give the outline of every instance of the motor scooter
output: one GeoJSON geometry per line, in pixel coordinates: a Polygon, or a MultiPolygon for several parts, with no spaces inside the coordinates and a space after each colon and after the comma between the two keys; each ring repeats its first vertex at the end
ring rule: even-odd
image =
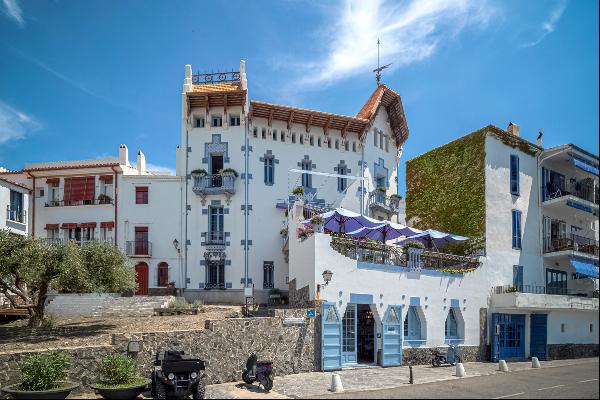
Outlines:
{"type": "Polygon", "coordinates": [[[248,384],[252,384],[258,380],[259,382],[268,393],[273,387],[273,380],[272,375],[273,369],[273,365],[272,361],[258,361],[256,353],[252,353],[248,359],[244,370],[242,374],[242,380],[248,384]]]}
{"type": "Polygon", "coordinates": [[[462,352],[459,347],[449,343],[447,352],[443,352],[438,349],[434,349],[432,352],[432,357],[431,362],[433,367],[439,367],[443,364],[449,364],[453,366],[457,363],[462,363],[462,352]]]}

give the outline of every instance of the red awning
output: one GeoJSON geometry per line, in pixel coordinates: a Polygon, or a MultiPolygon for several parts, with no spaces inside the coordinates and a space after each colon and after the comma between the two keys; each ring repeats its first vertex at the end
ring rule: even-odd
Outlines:
{"type": "Polygon", "coordinates": [[[46,224],[45,227],[46,230],[51,230],[58,229],[60,224],[46,224]]]}
{"type": "Polygon", "coordinates": [[[111,229],[114,228],[114,222],[112,221],[107,221],[105,222],[101,222],[100,225],[101,228],[107,228],[111,229]]]}
{"type": "Polygon", "coordinates": [[[94,228],[98,225],[97,224],[96,222],[88,222],[86,223],[82,223],[78,225],[82,228],[94,228]]]}
{"type": "Polygon", "coordinates": [[[75,223],[63,223],[61,227],[61,229],[73,229],[77,228],[77,224],[75,223]]]}
{"type": "Polygon", "coordinates": [[[90,176],[88,177],[83,177],[65,178],[64,195],[64,199],[65,203],[81,201],[93,200],[95,196],[95,176],[90,176]]]}
{"type": "Polygon", "coordinates": [[[99,177],[100,181],[102,181],[106,183],[107,184],[109,184],[113,182],[113,176],[111,175],[103,175],[99,177]]]}

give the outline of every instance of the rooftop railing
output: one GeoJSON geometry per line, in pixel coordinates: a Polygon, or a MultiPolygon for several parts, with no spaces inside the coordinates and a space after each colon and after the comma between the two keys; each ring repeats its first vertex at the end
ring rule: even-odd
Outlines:
{"type": "Polygon", "coordinates": [[[599,243],[594,239],[574,234],[570,234],[564,237],[554,238],[544,238],[544,253],[550,253],[569,250],[589,254],[598,257],[599,255],[599,243]]]}
{"type": "Polygon", "coordinates": [[[240,71],[233,71],[229,72],[203,73],[192,74],[192,84],[197,85],[207,84],[230,83],[235,83],[240,82],[240,71]]]}
{"type": "Polygon", "coordinates": [[[571,289],[560,287],[551,287],[531,285],[507,285],[503,286],[498,286],[494,287],[494,294],[501,294],[515,293],[532,294],[555,295],[595,298],[598,298],[598,290],[589,290],[571,289]]]}
{"type": "Polygon", "coordinates": [[[471,271],[480,265],[479,257],[465,256],[452,254],[426,249],[419,249],[409,248],[405,251],[399,247],[386,245],[376,242],[337,237],[332,237],[331,247],[341,254],[354,260],[379,264],[391,265],[405,267],[412,269],[424,269],[458,273],[471,271]]]}

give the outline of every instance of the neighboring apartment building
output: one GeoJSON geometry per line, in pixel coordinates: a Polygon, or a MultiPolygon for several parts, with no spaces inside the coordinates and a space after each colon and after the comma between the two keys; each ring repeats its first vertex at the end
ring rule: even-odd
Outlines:
{"type": "Polygon", "coordinates": [[[566,355],[598,354],[598,158],[572,145],[561,146],[546,150],[521,138],[518,126],[511,123],[506,131],[493,126],[488,126],[407,162],[407,222],[417,227],[430,227],[471,237],[470,249],[483,254],[483,266],[488,272],[480,282],[480,290],[489,293],[484,297],[489,304],[489,333],[484,336],[490,345],[492,360],[517,357],[559,358],[566,355]]]}
{"type": "Polygon", "coordinates": [[[29,208],[29,200],[31,187],[28,181],[19,172],[9,171],[0,167],[0,209],[3,214],[0,218],[0,229],[7,229],[16,234],[26,235],[29,234],[28,212],[29,208]]]}
{"type": "Polygon", "coordinates": [[[383,85],[377,88],[356,116],[341,115],[249,100],[245,66],[242,60],[239,72],[216,74],[192,74],[191,66],[187,65],[182,97],[182,145],[178,150],[177,176],[188,176],[183,197],[184,225],[188,245],[184,249],[184,263],[187,267],[186,295],[210,301],[242,302],[244,286],[254,286],[257,301],[265,302],[272,287],[286,291],[289,278],[287,250],[282,251],[282,230],[285,237],[290,194],[295,187],[303,187],[305,201],[318,210],[339,206],[389,220],[397,214],[398,202],[389,197],[397,191],[397,167],[401,147],[408,135],[400,95],[383,85]],[[364,175],[365,180],[355,179],[364,175]]]}
{"type": "Polygon", "coordinates": [[[75,242],[80,245],[98,241],[117,244],[129,256],[136,269],[138,281],[138,294],[161,293],[172,281],[180,288],[183,284],[179,249],[174,245],[181,242],[181,225],[179,209],[181,190],[181,178],[146,171],[145,155],[140,151],[137,156],[136,168],[130,165],[127,146],[121,144],[118,157],[73,161],[28,163],[21,173],[29,179],[34,194],[30,205],[29,220],[32,235],[57,243],[75,242]]]}

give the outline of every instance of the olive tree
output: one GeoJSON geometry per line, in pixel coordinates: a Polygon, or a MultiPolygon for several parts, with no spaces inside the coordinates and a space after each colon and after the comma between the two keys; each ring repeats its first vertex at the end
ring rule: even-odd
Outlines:
{"type": "Polygon", "coordinates": [[[125,254],[115,246],[108,244],[94,243],[81,247],[73,242],[63,245],[52,244],[45,240],[12,234],[7,230],[0,230],[0,293],[5,294],[13,307],[29,309],[30,316],[43,319],[45,298],[49,290],[80,293],[93,292],[119,292],[135,288],[135,272],[130,265],[125,254]]]}

